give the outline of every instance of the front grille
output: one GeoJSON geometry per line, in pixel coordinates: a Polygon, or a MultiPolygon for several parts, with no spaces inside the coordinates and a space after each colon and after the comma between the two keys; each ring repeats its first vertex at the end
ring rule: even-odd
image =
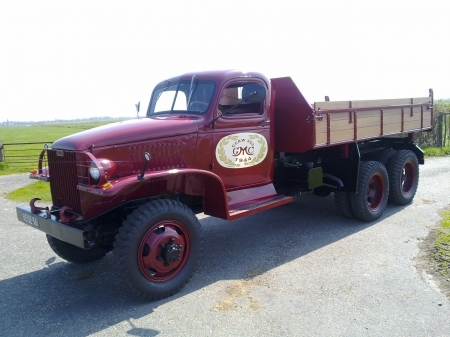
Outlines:
{"type": "Polygon", "coordinates": [[[75,213],[81,214],[81,207],[79,195],[77,188],[78,181],[77,168],[77,153],[73,151],[53,150],[49,150],[47,151],[50,174],[50,187],[53,203],[54,206],[59,207],[68,206],[72,208],[75,213]]]}

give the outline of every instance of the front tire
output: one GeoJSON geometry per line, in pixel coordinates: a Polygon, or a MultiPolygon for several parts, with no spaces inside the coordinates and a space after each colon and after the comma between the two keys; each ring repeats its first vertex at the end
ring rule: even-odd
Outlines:
{"type": "Polygon", "coordinates": [[[196,266],[200,251],[201,229],[199,221],[191,210],[181,203],[171,200],[157,200],[143,205],[136,209],[124,222],[118,233],[114,246],[114,256],[119,278],[124,285],[135,295],[148,300],[157,300],[173,295],[185,285],[192,275],[196,266]]]}
{"type": "Polygon", "coordinates": [[[390,188],[390,195],[389,197],[391,201],[399,205],[405,205],[411,203],[416,193],[419,179],[419,169],[417,157],[411,150],[400,150],[392,159],[388,168],[390,188]]]}
{"type": "Polygon", "coordinates": [[[386,169],[382,163],[374,161],[360,163],[357,192],[350,195],[351,206],[354,216],[358,219],[369,222],[377,220],[383,213],[388,200],[389,182],[388,175],[386,169]]]}
{"type": "Polygon", "coordinates": [[[86,250],[85,250],[60,240],[51,236],[47,234],[46,236],[49,245],[54,252],[60,257],[65,260],[69,262],[81,264],[92,262],[101,259],[110,251],[97,246],[86,250]]]}

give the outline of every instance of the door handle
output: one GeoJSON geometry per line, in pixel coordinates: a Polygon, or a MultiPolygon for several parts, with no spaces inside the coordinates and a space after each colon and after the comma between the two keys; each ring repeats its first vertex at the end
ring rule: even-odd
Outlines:
{"type": "Polygon", "coordinates": [[[270,124],[270,120],[266,120],[259,123],[261,125],[269,125],[270,124]]]}

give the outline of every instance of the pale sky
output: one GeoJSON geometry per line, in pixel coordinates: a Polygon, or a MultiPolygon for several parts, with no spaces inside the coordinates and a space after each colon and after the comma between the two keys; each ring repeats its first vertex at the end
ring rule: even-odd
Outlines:
{"type": "Polygon", "coordinates": [[[156,83],[167,78],[192,71],[227,69],[262,72],[269,77],[291,76],[309,102],[322,101],[327,94],[331,100],[347,100],[428,96],[428,88],[434,88],[435,98],[450,98],[450,0],[406,1],[392,0],[308,1],[200,0],[124,1],[0,0],[0,121],[14,121],[68,119],[98,116],[120,117],[136,115],[134,104],[141,100],[141,116],[145,114],[152,90],[156,83]]]}

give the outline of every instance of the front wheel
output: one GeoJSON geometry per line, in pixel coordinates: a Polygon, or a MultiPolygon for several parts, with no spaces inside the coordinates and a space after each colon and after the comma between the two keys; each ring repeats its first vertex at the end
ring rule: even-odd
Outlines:
{"type": "Polygon", "coordinates": [[[389,197],[391,201],[399,205],[405,205],[411,203],[416,193],[418,185],[419,175],[419,169],[417,157],[411,150],[400,150],[395,154],[390,163],[388,168],[390,187],[390,195],[389,197]]]}
{"type": "Polygon", "coordinates": [[[142,298],[150,300],[157,300],[172,295],[181,289],[190,278],[196,266],[200,251],[201,229],[199,221],[191,210],[181,203],[171,200],[157,200],[143,205],[136,209],[124,222],[118,233],[114,246],[114,255],[119,279],[131,292],[142,298]]]}
{"type": "Polygon", "coordinates": [[[388,200],[389,182],[388,175],[386,169],[382,163],[374,161],[369,161],[360,163],[357,192],[350,195],[351,206],[354,216],[358,219],[369,222],[377,220],[383,213],[388,200]]]}
{"type": "Polygon", "coordinates": [[[97,246],[86,250],[75,246],[60,240],[51,236],[47,234],[46,237],[49,245],[54,252],[60,257],[69,262],[81,264],[86,263],[92,262],[100,259],[104,257],[110,250],[97,246]]]}

